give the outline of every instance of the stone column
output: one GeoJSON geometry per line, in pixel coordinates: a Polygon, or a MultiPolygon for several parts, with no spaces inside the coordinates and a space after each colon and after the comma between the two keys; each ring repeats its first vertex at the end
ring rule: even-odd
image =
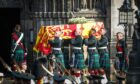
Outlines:
{"type": "Polygon", "coordinates": [[[67,0],[67,11],[72,11],[72,0],[67,0]]]}
{"type": "Polygon", "coordinates": [[[79,9],[78,5],[78,3],[79,5],[78,0],[73,0],[73,10],[76,11],[79,9]]]}
{"type": "Polygon", "coordinates": [[[48,11],[47,10],[47,2],[48,1],[44,0],[44,12],[48,11]]]}
{"type": "Polygon", "coordinates": [[[68,12],[68,4],[69,0],[64,0],[64,11],[67,12],[68,12]]]}
{"type": "Polygon", "coordinates": [[[92,2],[93,8],[94,10],[95,8],[97,0],[96,2],[96,0],[92,0],[93,4],[92,2]]]}
{"type": "Polygon", "coordinates": [[[53,12],[57,11],[56,10],[55,7],[56,5],[54,4],[56,4],[55,1],[56,0],[53,0],[53,12]]]}
{"type": "Polygon", "coordinates": [[[90,9],[92,9],[93,0],[90,0],[90,9]]]}
{"type": "Polygon", "coordinates": [[[65,6],[64,1],[64,0],[62,0],[62,12],[66,11],[64,9],[65,6]]]}

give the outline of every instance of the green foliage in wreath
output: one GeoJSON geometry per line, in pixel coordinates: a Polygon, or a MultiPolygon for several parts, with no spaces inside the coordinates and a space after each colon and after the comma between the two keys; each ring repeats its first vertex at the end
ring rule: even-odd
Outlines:
{"type": "Polygon", "coordinates": [[[68,23],[71,24],[80,24],[87,23],[88,20],[84,17],[80,18],[79,17],[77,18],[73,18],[69,19],[68,23]]]}

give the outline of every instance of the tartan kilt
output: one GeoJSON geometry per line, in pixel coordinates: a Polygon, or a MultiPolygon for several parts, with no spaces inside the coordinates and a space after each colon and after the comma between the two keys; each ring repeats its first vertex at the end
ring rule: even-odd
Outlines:
{"type": "Polygon", "coordinates": [[[116,56],[119,60],[118,59],[119,64],[118,62],[119,66],[118,64],[119,67],[119,70],[123,71],[127,71],[128,67],[128,65],[123,55],[123,53],[119,53],[121,54],[116,54],[116,56]]]}
{"type": "Polygon", "coordinates": [[[67,48],[68,49],[64,48],[66,50],[63,51],[64,59],[65,67],[68,69],[70,69],[70,65],[69,58],[69,49],[67,48]]]}
{"type": "Polygon", "coordinates": [[[80,69],[81,70],[85,68],[84,56],[83,53],[74,53],[75,57],[74,64],[74,68],[80,69]]]}
{"type": "Polygon", "coordinates": [[[99,49],[98,51],[100,55],[100,64],[101,68],[109,69],[110,67],[110,59],[108,49],[99,49]]]}
{"type": "Polygon", "coordinates": [[[100,67],[99,59],[100,59],[99,55],[97,50],[88,50],[88,54],[89,56],[88,61],[88,65],[89,69],[99,69],[100,67]]]}
{"type": "Polygon", "coordinates": [[[65,68],[64,58],[62,53],[56,53],[58,54],[54,54],[56,58],[56,62],[59,63],[61,63],[63,67],[64,66],[65,68]]]}
{"type": "Polygon", "coordinates": [[[14,54],[14,58],[17,64],[19,64],[23,62],[24,60],[24,50],[23,49],[19,49],[15,51],[14,54]]]}

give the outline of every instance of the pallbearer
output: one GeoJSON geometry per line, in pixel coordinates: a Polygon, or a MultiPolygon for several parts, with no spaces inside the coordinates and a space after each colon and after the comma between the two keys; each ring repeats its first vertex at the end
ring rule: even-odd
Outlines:
{"type": "Polygon", "coordinates": [[[100,80],[99,74],[98,70],[100,69],[100,65],[99,60],[100,59],[97,48],[97,40],[95,36],[94,36],[96,32],[96,30],[95,29],[91,29],[89,33],[89,38],[85,39],[84,42],[84,43],[87,47],[88,57],[87,56],[88,60],[87,66],[88,64],[88,69],[90,76],[86,77],[89,79],[89,83],[95,82],[95,80],[100,80]]]}
{"type": "Polygon", "coordinates": [[[71,40],[72,47],[72,51],[74,56],[73,57],[73,62],[74,76],[75,76],[78,83],[81,83],[80,77],[81,75],[81,71],[85,68],[85,64],[83,52],[83,47],[82,49],[83,45],[83,39],[81,35],[82,34],[82,30],[76,30],[75,33],[76,37],[71,40]]]}
{"type": "Polygon", "coordinates": [[[99,75],[98,72],[99,68],[100,70],[99,56],[97,49],[97,41],[95,36],[93,35],[97,32],[96,31],[95,29],[91,29],[89,33],[89,38],[85,39],[84,41],[85,45],[89,46],[88,47],[87,49],[88,53],[88,57],[89,55],[88,60],[88,65],[89,73],[92,74],[93,74],[94,71],[94,75],[99,75]]]}
{"type": "MultiPolygon", "coordinates": [[[[98,50],[100,57],[100,65],[102,69],[100,69],[101,75],[103,75],[106,79],[105,71],[106,73],[107,74],[109,75],[110,65],[110,61],[109,52],[107,47],[108,43],[108,40],[106,36],[105,37],[106,30],[105,29],[101,29],[101,37],[98,41],[98,50]]],[[[107,79],[103,80],[105,81],[106,80],[107,82],[107,79]]],[[[108,75],[108,77],[109,77],[109,76],[108,75]]]]}
{"type": "Polygon", "coordinates": [[[55,61],[52,61],[55,63],[55,67],[57,68],[54,68],[58,70],[57,71],[55,70],[53,71],[57,73],[54,73],[54,76],[58,76],[56,77],[57,78],[53,77],[55,81],[56,82],[58,82],[55,84],[60,84],[59,81],[64,82],[64,79],[66,79],[66,77],[64,77],[64,75],[66,71],[65,70],[65,66],[63,54],[61,49],[62,47],[62,42],[63,44],[62,40],[61,36],[60,38],[61,32],[62,31],[58,30],[55,32],[55,36],[53,40],[49,40],[50,45],[51,43],[52,49],[52,53],[55,57],[55,61]]]}
{"type": "Polygon", "coordinates": [[[63,41],[61,37],[60,38],[61,34],[61,32],[62,31],[58,30],[55,32],[55,36],[53,40],[49,40],[49,42],[52,47],[52,54],[54,54],[56,59],[56,62],[60,64],[65,67],[64,61],[64,57],[61,49],[63,41]]]}
{"type": "Polygon", "coordinates": [[[70,44],[71,40],[69,39],[64,39],[63,44],[63,48],[64,60],[65,60],[64,63],[65,61],[65,66],[68,71],[70,68],[70,55],[71,51],[70,53],[71,49],[70,44]]]}

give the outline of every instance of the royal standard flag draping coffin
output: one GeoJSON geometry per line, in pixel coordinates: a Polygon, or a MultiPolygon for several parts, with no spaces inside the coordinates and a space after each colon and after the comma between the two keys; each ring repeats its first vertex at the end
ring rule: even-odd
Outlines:
{"type": "Polygon", "coordinates": [[[41,27],[37,36],[35,46],[33,48],[34,51],[38,53],[39,51],[45,53],[43,54],[48,54],[51,50],[50,51],[51,47],[48,43],[48,40],[54,37],[54,31],[52,30],[52,26],[41,26],[41,27]],[[49,36],[49,34],[50,34],[50,35],[49,36]],[[51,35],[52,35],[52,36],[51,37],[51,35]]]}
{"type": "Polygon", "coordinates": [[[42,38],[46,30],[45,29],[42,25],[39,31],[36,39],[35,46],[34,45],[33,49],[35,52],[39,52],[39,51],[38,48],[39,50],[39,45],[40,41],[42,38]]]}
{"type": "Polygon", "coordinates": [[[89,23],[79,24],[69,24],[59,25],[45,26],[41,26],[40,30],[39,31],[37,36],[35,45],[33,49],[36,52],[43,52],[43,54],[47,54],[46,55],[50,53],[51,51],[51,47],[49,43],[48,45],[48,40],[54,39],[54,37],[55,31],[61,30],[59,31],[63,32],[61,33],[61,37],[64,39],[70,39],[75,38],[75,31],[80,30],[78,29],[82,29],[82,37],[84,38],[88,38],[88,35],[91,28],[95,29],[96,30],[96,34],[95,35],[97,39],[100,39],[101,35],[100,31],[101,31],[102,28],[104,28],[104,26],[103,22],[87,22],[89,23]]]}

